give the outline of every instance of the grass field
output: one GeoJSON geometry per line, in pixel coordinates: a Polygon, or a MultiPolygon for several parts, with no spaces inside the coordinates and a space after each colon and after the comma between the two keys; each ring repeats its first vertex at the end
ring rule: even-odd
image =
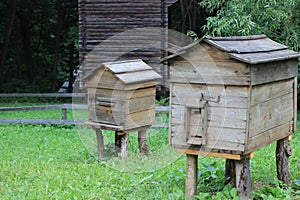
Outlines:
{"type": "MultiPolygon", "coordinates": [[[[185,171],[185,156],[177,154],[174,150],[168,147],[168,140],[167,129],[149,129],[149,145],[153,154],[148,157],[143,157],[138,154],[136,134],[132,134],[130,138],[129,157],[127,161],[121,161],[111,154],[106,160],[99,161],[94,157],[96,148],[93,130],[71,126],[25,125],[0,125],[0,200],[45,199],[102,199],[106,200],[117,199],[171,199],[184,199],[185,171]]],[[[275,143],[255,152],[255,157],[251,161],[251,171],[253,190],[253,199],[300,199],[300,161],[298,156],[300,152],[300,136],[295,134],[292,141],[293,155],[290,159],[292,187],[285,189],[281,189],[276,178],[275,143]]],[[[224,187],[224,159],[205,157],[199,157],[199,175],[198,194],[194,199],[237,199],[236,190],[228,186],[224,187]]],[[[51,111],[47,113],[43,113],[25,114],[22,118],[33,118],[33,116],[49,115],[55,119],[61,117],[60,111],[51,111]]],[[[107,150],[107,154],[112,153],[108,150],[113,142],[112,132],[104,132],[107,150]]],[[[12,114],[6,114],[0,113],[0,118],[17,118],[12,114]]]]}

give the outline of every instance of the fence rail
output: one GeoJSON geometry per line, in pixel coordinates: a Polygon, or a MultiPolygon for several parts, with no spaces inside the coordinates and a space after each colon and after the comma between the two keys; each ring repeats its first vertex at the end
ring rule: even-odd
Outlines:
{"type": "MultiPolygon", "coordinates": [[[[29,119],[0,119],[0,124],[39,124],[60,125],[83,125],[84,123],[83,121],[69,120],[67,120],[67,114],[66,116],[67,109],[74,109],[83,110],[88,108],[88,106],[84,104],[57,104],[53,105],[35,106],[13,107],[6,107],[0,108],[0,112],[24,111],[45,110],[52,110],[61,109],[62,111],[62,119],[60,120],[51,120],[45,119],[47,120],[29,119]]],[[[169,111],[169,107],[165,106],[156,106],[155,110],[158,112],[167,112],[169,111]]],[[[152,125],[152,127],[157,128],[166,128],[168,127],[168,123],[156,123],[152,125]]]]}
{"type": "Polygon", "coordinates": [[[85,93],[0,93],[0,97],[38,97],[55,98],[66,98],[79,97],[83,98],[87,96],[86,95],[85,93]]]}

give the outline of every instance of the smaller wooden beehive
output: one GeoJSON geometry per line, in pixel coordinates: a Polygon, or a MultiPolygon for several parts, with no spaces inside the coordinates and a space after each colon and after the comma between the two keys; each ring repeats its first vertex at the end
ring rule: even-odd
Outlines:
{"type": "Polygon", "coordinates": [[[246,155],[273,142],[284,138],[295,132],[296,121],[298,61],[299,53],[288,50],[286,46],[273,41],[263,35],[257,36],[233,37],[207,37],[199,42],[181,49],[175,54],[163,59],[169,61],[170,67],[170,101],[171,105],[170,122],[170,144],[178,150],[195,154],[201,154],[201,152],[224,153],[230,155],[246,155]]]}
{"type": "Polygon", "coordinates": [[[155,116],[155,96],[157,80],[162,77],[155,72],[152,68],[141,60],[132,60],[128,61],[124,61],[105,63],[101,64],[98,68],[94,69],[89,75],[84,78],[88,92],[88,103],[89,121],[100,124],[104,127],[113,128],[123,131],[127,131],[143,127],[150,126],[154,120],[155,116]]]}

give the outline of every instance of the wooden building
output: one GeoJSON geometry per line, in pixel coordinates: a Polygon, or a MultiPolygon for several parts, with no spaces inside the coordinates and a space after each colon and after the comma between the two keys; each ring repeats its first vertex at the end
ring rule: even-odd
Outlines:
{"type": "MultiPolygon", "coordinates": [[[[263,35],[257,36],[231,37],[206,37],[198,43],[191,45],[180,50],[175,54],[166,58],[170,64],[170,101],[171,107],[169,136],[170,144],[179,151],[191,155],[205,155],[226,158],[230,160],[242,160],[236,163],[235,167],[231,166],[229,170],[236,170],[234,179],[236,185],[242,193],[243,199],[249,197],[250,182],[245,183],[246,178],[241,176],[250,175],[249,169],[244,166],[249,165],[249,158],[254,151],[274,142],[287,138],[296,131],[297,103],[297,89],[298,61],[299,53],[289,50],[283,45],[273,41],[263,35]]],[[[194,169],[187,169],[187,185],[196,184],[197,173],[195,173],[196,159],[187,159],[187,166],[194,166],[194,169]]],[[[194,185],[186,188],[192,188],[192,194],[196,190],[194,185]]]]}
{"type": "Polygon", "coordinates": [[[146,127],[151,125],[155,117],[155,93],[158,80],[161,76],[154,71],[151,67],[146,64],[141,60],[131,60],[129,61],[123,61],[107,63],[103,63],[92,71],[85,79],[88,92],[88,103],[89,121],[91,122],[98,123],[105,128],[112,128],[121,131],[126,132],[146,127]]]}
{"type": "Polygon", "coordinates": [[[160,59],[166,55],[165,51],[167,48],[167,32],[159,29],[168,27],[168,7],[177,0],[153,0],[149,1],[139,0],[79,0],[79,40],[80,52],[81,72],[85,75],[100,63],[111,62],[118,60],[122,60],[141,59],[151,66],[157,72],[163,77],[159,84],[165,85],[168,78],[168,70],[166,65],[160,63],[160,59]]]}

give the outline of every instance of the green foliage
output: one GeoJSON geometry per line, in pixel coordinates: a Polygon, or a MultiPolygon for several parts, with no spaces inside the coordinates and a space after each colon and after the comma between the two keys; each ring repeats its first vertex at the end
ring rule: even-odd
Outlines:
{"type": "Polygon", "coordinates": [[[300,1],[296,0],[276,0],[272,1],[264,0],[255,1],[249,0],[242,1],[236,0],[222,1],[216,0],[204,0],[200,2],[200,6],[207,8],[210,12],[217,11],[217,15],[212,17],[207,17],[207,23],[203,28],[205,33],[214,36],[222,36],[245,35],[265,34],[269,37],[279,42],[287,45],[296,51],[300,49],[300,42],[300,1]]]}

